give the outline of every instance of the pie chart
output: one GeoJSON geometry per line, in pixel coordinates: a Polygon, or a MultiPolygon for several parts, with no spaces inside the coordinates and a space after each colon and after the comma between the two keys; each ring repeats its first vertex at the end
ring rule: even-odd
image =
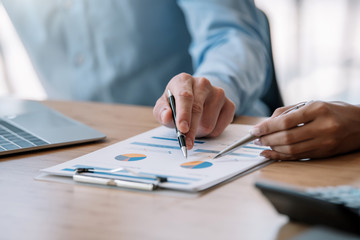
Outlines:
{"type": "Polygon", "coordinates": [[[115,159],[121,161],[138,161],[146,158],[146,155],[142,154],[130,153],[128,154],[124,154],[116,156],[115,159]]]}
{"type": "Polygon", "coordinates": [[[187,162],[180,165],[181,167],[191,169],[200,169],[209,167],[213,165],[212,163],[204,161],[194,161],[190,162],[187,162]]]}

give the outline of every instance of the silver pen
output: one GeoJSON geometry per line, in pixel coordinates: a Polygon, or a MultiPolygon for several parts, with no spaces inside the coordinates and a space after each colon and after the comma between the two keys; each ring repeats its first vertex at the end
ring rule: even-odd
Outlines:
{"type": "MultiPolygon", "coordinates": [[[[233,151],[239,147],[252,141],[258,138],[259,138],[259,136],[255,136],[250,133],[248,134],[239,140],[227,147],[221,151],[216,155],[215,155],[214,159],[218,158],[227,154],[233,151]]],[[[306,105],[308,103],[306,102],[302,102],[290,108],[279,115],[278,117],[286,114],[296,110],[306,105]]]]}
{"type": "Polygon", "coordinates": [[[181,150],[185,158],[187,158],[187,150],[185,138],[185,135],[178,130],[176,123],[176,110],[175,99],[170,90],[168,90],[168,98],[169,102],[172,112],[174,124],[177,136],[181,150]]]}

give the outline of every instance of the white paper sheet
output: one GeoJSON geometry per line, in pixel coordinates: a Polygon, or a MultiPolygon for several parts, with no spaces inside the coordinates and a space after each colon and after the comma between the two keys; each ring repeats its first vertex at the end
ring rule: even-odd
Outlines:
{"type": "MultiPolygon", "coordinates": [[[[75,168],[82,167],[94,168],[97,170],[110,170],[122,167],[144,174],[166,177],[168,181],[160,184],[162,188],[190,191],[200,191],[217,184],[250,169],[268,161],[258,154],[266,148],[255,145],[252,143],[245,145],[233,152],[220,158],[212,159],[216,154],[224,148],[239,139],[246,134],[250,126],[246,125],[233,124],[228,126],[226,130],[219,137],[210,139],[197,139],[193,149],[188,151],[188,159],[185,159],[180,149],[174,128],[159,127],[141,134],[72,160],[43,170],[42,171],[50,174],[66,176],[73,176],[75,168]]],[[[124,170],[114,172],[101,176],[136,181],[152,182],[150,180],[143,177],[136,176],[124,170]]]]}

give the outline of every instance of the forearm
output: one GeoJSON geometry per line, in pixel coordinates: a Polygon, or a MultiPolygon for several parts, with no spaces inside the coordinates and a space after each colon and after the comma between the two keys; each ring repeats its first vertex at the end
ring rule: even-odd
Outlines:
{"type": "Polygon", "coordinates": [[[228,0],[190,1],[179,1],[184,11],[193,40],[190,51],[193,59],[195,72],[194,76],[204,77],[208,78],[213,85],[223,88],[227,96],[236,104],[236,113],[241,114],[258,99],[263,93],[270,81],[272,74],[270,49],[266,21],[265,23],[264,15],[257,10],[253,2],[249,0],[237,1],[228,0]],[[206,15],[198,14],[206,11],[206,15]]]}
{"type": "Polygon", "coordinates": [[[235,103],[236,109],[236,114],[242,114],[247,111],[249,106],[253,107],[253,103],[260,98],[267,84],[268,79],[270,75],[269,62],[264,46],[260,42],[244,43],[240,43],[247,41],[239,37],[234,44],[229,43],[225,45],[218,47],[207,54],[206,58],[201,63],[194,73],[195,76],[204,77],[208,78],[213,85],[220,87],[224,89],[228,98],[229,98],[235,103]],[[237,48],[240,49],[237,51],[232,51],[237,48]]]}

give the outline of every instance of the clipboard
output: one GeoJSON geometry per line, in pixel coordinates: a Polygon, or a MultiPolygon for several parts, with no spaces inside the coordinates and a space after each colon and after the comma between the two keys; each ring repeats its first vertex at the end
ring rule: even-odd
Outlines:
{"type": "Polygon", "coordinates": [[[152,191],[160,188],[190,192],[198,192],[219,184],[248,171],[271,163],[272,161],[260,156],[260,152],[267,148],[255,145],[251,143],[245,145],[233,152],[219,159],[212,158],[224,148],[248,133],[251,126],[247,125],[232,124],[228,126],[220,137],[208,139],[197,139],[193,149],[189,151],[188,159],[184,158],[178,144],[177,136],[172,129],[162,126],[143,133],[80,157],[58,165],[42,170],[42,172],[52,175],[72,177],[73,181],[93,184],[152,191]]]}

